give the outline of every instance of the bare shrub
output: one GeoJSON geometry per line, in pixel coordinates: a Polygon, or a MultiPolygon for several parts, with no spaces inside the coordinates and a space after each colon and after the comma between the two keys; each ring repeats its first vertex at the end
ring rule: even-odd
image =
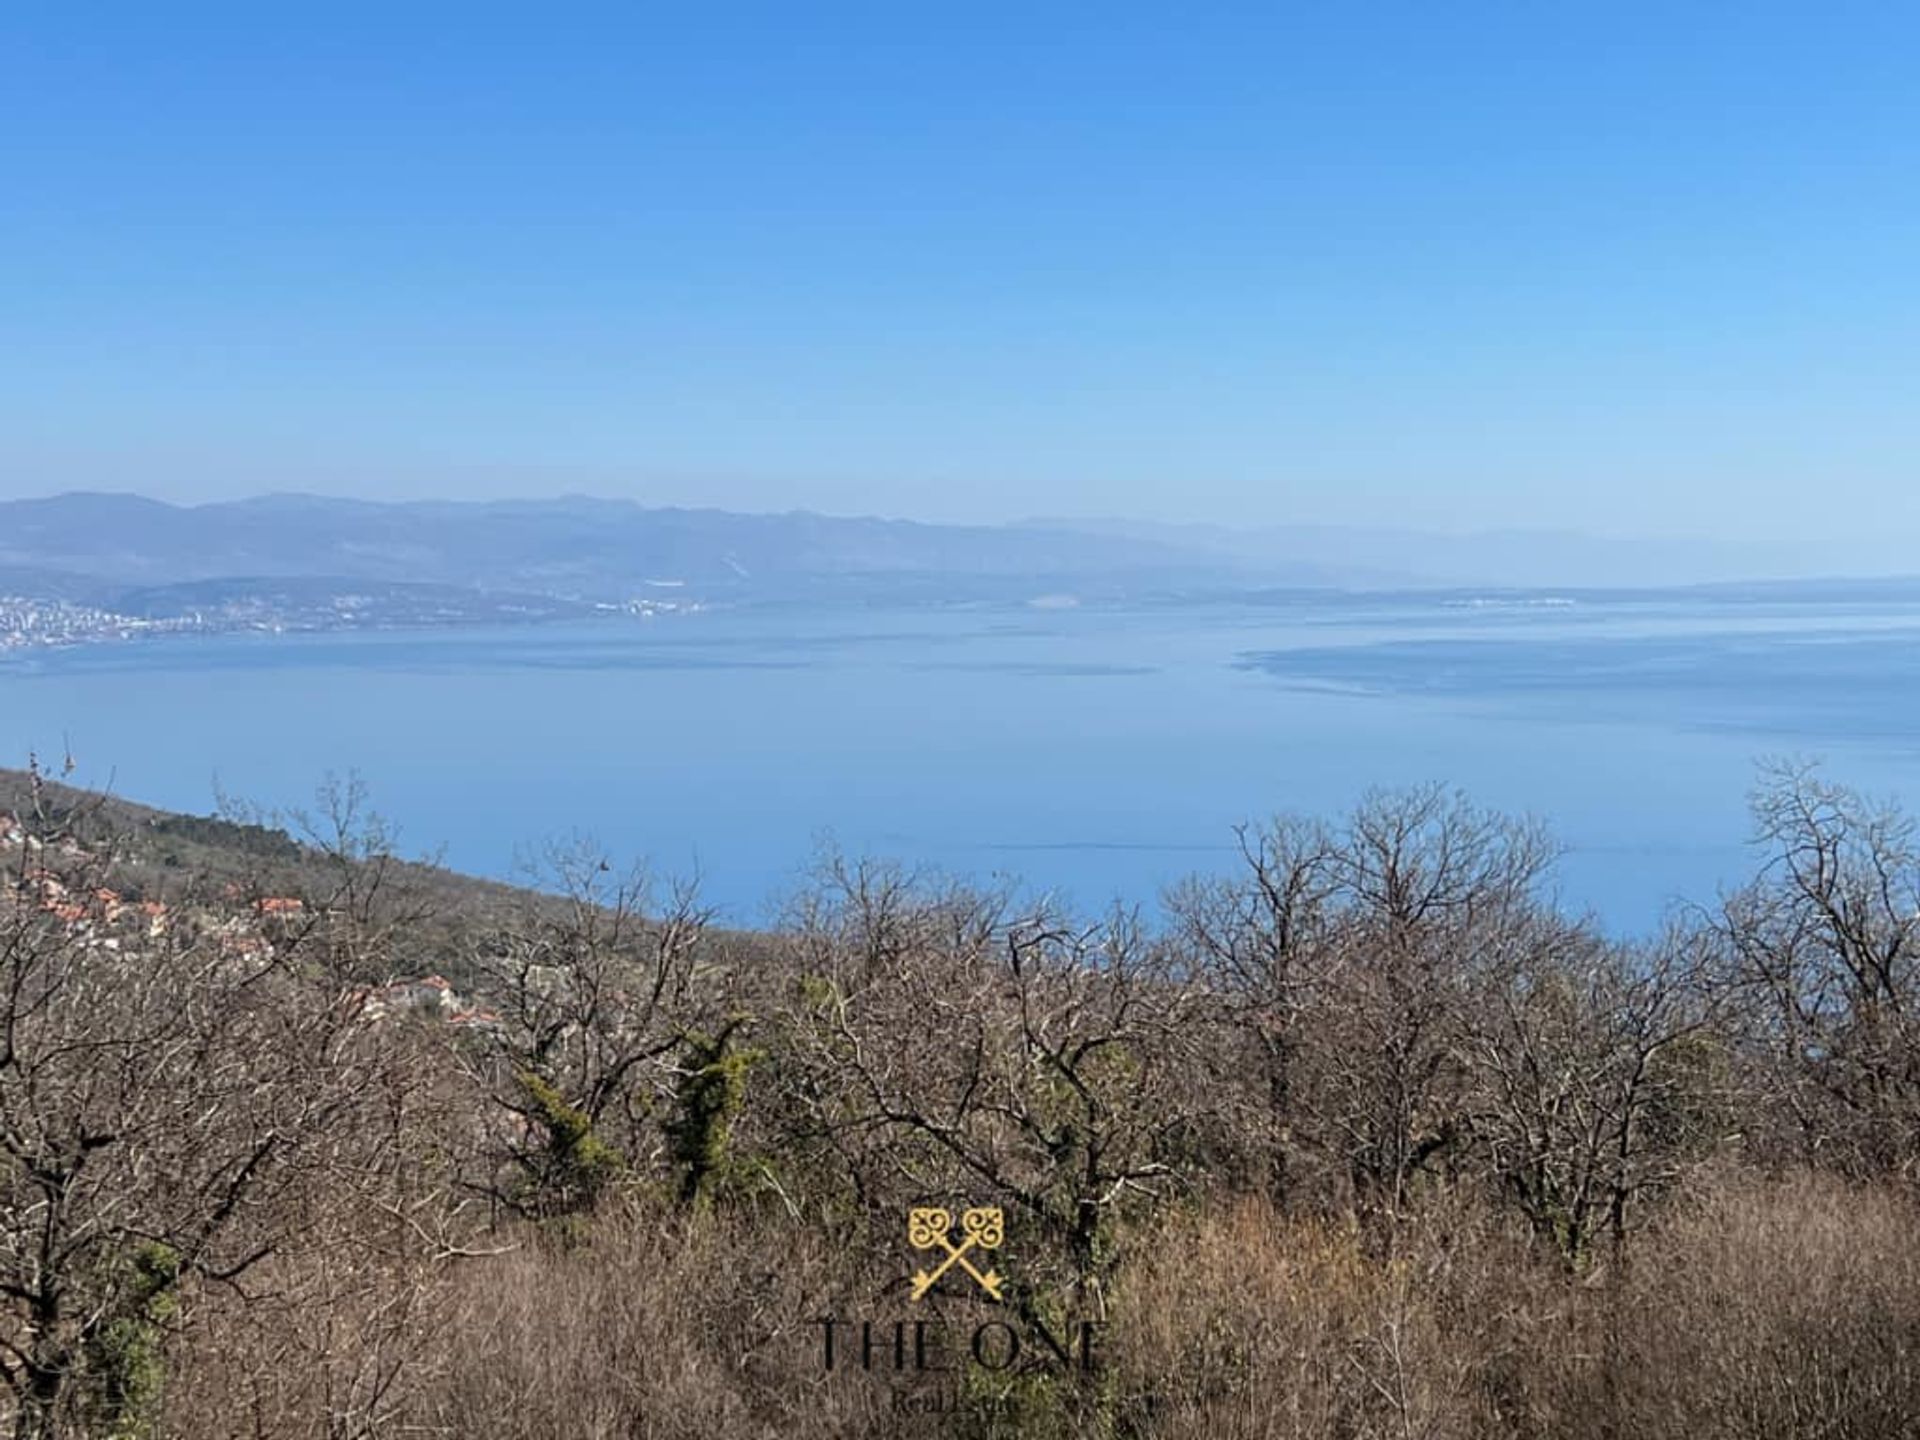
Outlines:
{"type": "Polygon", "coordinates": [[[1587,1409],[1615,1414],[1616,1433],[1777,1440],[1854,1437],[1865,1440],[1920,1434],[1920,1255],[1913,1244],[1920,1218],[1909,1196],[1827,1177],[1803,1176],[1767,1185],[1742,1180],[1710,1192],[1646,1240],[1613,1302],[1608,1362],[1588,1374],[1587,1409]]]}
{"type": "Polygon", "coordinates": [[[1121,1280],[1114,1332],[1118,1405],[1133,1434],[1235,1440],[1257,1437],[1449,1437],[1516,1433],[1522,1377],[1509,1373],[1513,1337],[1542,1321],[1539,1296],[1557,1294],[1558,1280],[1529,1263],[1524,1245],[1476,1210],[1401,1231],[1402,1253],[1383,1258],[1352,1222],[1284,1216],[1258,1200],[1181,1217],[1158,1228],[1121,1280]]]}

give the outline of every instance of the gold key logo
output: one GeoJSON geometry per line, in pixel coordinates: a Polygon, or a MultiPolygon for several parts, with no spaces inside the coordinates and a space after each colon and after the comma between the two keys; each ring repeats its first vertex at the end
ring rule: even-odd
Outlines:
{"type": "Polygon", "coordinates": [[[957,1245],[952,1238],[952,1216],[941,1208],[912,1208],[908,1216],[908,1241],[915,1250],[943,1250],[946,1256],[930,1270],[922,1269],[913,1275],[911,1299],[918,1302],[950,1270],[958,1268],[968,1275],[992,1298],[1000,1301],[1002,1279],[991,1267],[983,1274],[968,1257],[972,1251],[991,1251],[1000,1248],[1004,1238],[1003,1212],[999,1207],[968,1208],[962,1215],[962,1239],[957,1245]]]}

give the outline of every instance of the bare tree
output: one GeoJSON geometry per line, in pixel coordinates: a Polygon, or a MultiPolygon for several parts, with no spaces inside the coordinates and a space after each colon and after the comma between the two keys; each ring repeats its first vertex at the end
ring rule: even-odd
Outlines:
{"type": "Polygon", "coordinates": [[[1294,1089],[1305,1024],[1343,954],[1333,910],[1342,877],[1334,839],[1322,824],[1285,818],[1263,827],[1240,827],[1236,832],[1243,867],[1233,876],[1187,880],[1167,897],[1179,941],[1196,957],[1189,983],[1207,986],[1222,1008],[1227,1033],[1246,1042],[1259,1078],[1253,1125],[1265,1150],[1265,1186],[1277,1205],[1289,1199],[1291,1153],[1297,1119],[1294,1089]]]}
{"type": "Polygon", "coordinates": [[[524,906],[521,915],[479,939],[470,968],[496,1008],[467,1046],[472,1072],[497,1108],[483,1147],[486,1192],[515,1213],[550,1216],[589,1206],[610,1180],[665,1142],[658,1114],[674,1083],[674,1055],[690,1035],[690,984],[710,917],[691,884],[674,887],[656,909],[651,882],[642,870],[617,874],[597,850],[577,845],[551,851],[547,873],[556,898],[524,906]]]}
{"type": "Polygon", "coordinates": [[[1577,1266],[1590,1260],[1595,1238],[1603,1232],[1624,1243],[1631,1205],[1643,1194],[1672,1185],[1685,1162],[1699,1159],[1718,1137],[1717,1104],[1724,1086],[1724,1048],[1708,1030],[1714,1015],[1713,993],[1703,953],[1711,937],[1674,930],[1646,949],[1609,944],[1578,927],[1543,918],[1536,930],[1483,974],[1465,1023],[1473,1080],[1466,1123],[1498,1183],[1538,1230],[1577,1266]]]}
{"type": "Polygon", "coordinates": [[[215,1285],[244,1300],[250,1276],[301,1236],[305,1195],[372,1165],[382,1132],[368,1117],[387,1089],[387,1056],[329,982],[312,980],[241,915],[184,900],[169,907],[127,905],[110,886],[112,849],[78,822],[87,812],[35,806],[0,895],[0,1378],[10,1395],[18,1440],[83,1432],[131,1433],[151,1408],[161,1372],[161,1353],[183,1292],[215,1285]]]}
{"type": "Polygon", "coordinates": [[[1318,1005],[1310,1109],[1318,1144],[1340,1157],[1363,1205],[1391,1217],[1402,1214],[1411,1182],[1451,1153],[1462,1139],[1460,1103],[1466,1080],[1461,1023],[1477,969],[1531,925],[1537,907],[1532,890],[1554,855],[1539,826],[1476,808],[1459,795],[1427,786],[1410,791],[1370,793],[1338,831],[1332,862],[1345,962],[1334,971],[1318,1005]]]}
{"type": "Polygon", "coordinates": [[[1910,817],[1824,780],[1812,766],[1778,763],[1766,766],[1752,805],[1760,840],[1769,854],[1759,879],[1726,900],[1720,923],[1753,1006],[1755,1052],[1768,1088],[1790,1111],[1803,1149],[1857,1172],[1920,1176],[1920,858],[1910,817]]]}
{"type": "MultiPolygon", "coordinates": [[[[949,893],[925,898],[909,924],[897,909],[889,923],[917,940],[893,952],[886,972],[869,966],[870,940],[848,914],[827,903],[809,909],[828,934],[845,933],[845,961],[803,989],[793,1029],[822,1126],[863,1163],[859,1189],[869,1200],[990,1194],[1009,1203],[1028,1232],[1059,1242],[1073,1283],[1096,1286],[1112,1258],[1105,1250],[1111,1220],[1133,1200],[1148,1204],[1184,1183],[1199,1143],[1197,1098],[1210,1098],[1207,1049],[1200,1039],[1206,1004],[1199,989],[1178,983],[1173,950],[1144,935],[1129,914],[1085,925],[1043,908],[1021,913],[949,893]]],[[[823,941],[808,942],[817,963],[823,941]]]]}

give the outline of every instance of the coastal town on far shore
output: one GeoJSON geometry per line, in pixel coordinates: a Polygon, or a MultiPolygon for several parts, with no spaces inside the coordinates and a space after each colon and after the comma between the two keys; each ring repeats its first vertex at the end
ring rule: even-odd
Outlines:
{"type": "Polygon", "coordinates": [[[125,640],[144,635],[187,632],[202,628],[193,618],[144,619],[65,601],[0,596],[0,652],[43,647],[57,647],[125,640]]]}
{"type": "Polygon", "coordinates": [[[623,616],[642,618],[701,609],[697,603],[646,598],[620,603],[513,605],[477,598],[474,604],[448,603],[441,598],[429,607],[406,595],[397,600],[386,594],[331,594],[310,598],[265,597],[234,600],[178,613],[152,615],[132,614],[62,599],[0,595],[0,654],[118,642],[169,635],[251,632],[277,633],[526,622],[539,620],[623,616]]]}

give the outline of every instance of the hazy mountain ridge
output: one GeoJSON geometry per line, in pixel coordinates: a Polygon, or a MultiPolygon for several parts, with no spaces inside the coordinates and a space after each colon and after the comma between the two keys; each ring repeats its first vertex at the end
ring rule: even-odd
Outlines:
{"type": "Polygon", "coordinates": [[[1112,518],[1072,520],[1035,519],[1024,523],[1040,526],[1071,526],[1086,534],[1170,544],[1233,561],[1283,567],[1304,560],[1335,560],[1349,574],[1377,579],[1359,581],[1364,587],[1455,586],[1650,588],[1733,582],[1800,581],[1813,577],[1875,577],[1911,568],[1904,556],[1889,546],[1832,552],[1802,542],[1769,544],[1718,538],[1620,538],[1568,530],[1514,527],[1454,533],[1397,527],[1314,524],[1232,527],[1204,524],[1168,524],[1112,518]]]}
{"type": "Polygon", "coordinates": [[[547,501],[381,503],[288,494],[182,508],[134,496],[73,494],[0,504],[0,574],[27,575],[43,590],[55,584],[97,603],[117,588],[168,586],[210,580],[316,577],[503,590],[588,601],[619,602],[663,588],[683,588],[702,598],[760,599],[825,588],[950,590],[956,599],[1031,585],[1090,584],[1117,591],[1225,580],[1340,586],[1358,578],[1324,564],[1268,565],[1148,538],[1088,534],[1062,526],[949,526],[888,519],[832,517],[801,511],[772,515],[666,508],[573,497],[547,501]]]}
{"type": "Polygon", "coordinates": [[[471,624],[762,603],[1015,603],[1064,596],[1095,603],[1272,599],[1310,590],[1551,594],[1710,586],[1751,594],[1796,592],[1833,598],[1913,590],[1904,579],[1767,579],[1789,568],[1781,557],[1731,543],[1641,542],[1522,530],[1466,535],[1311,525],[1240,529],[1109,520],[1034,520],[1001,526],[936,524],[894,519],[645,507],[634,502],[573,496],[547,500],[379,502],[289,493],[185,507],[129,494],[81,493],[0,503],[0,596],[57,610],[22,620],[11,643],[65,643],[106,619],[167,628],[299,628],[471,624]]]}

